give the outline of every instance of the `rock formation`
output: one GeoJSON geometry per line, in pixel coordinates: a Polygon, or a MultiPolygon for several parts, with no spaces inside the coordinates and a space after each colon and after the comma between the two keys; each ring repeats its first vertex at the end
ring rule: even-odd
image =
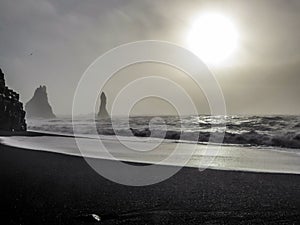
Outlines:
{"type": "Polygon", "coordinates": [[[141,137],[149,137],[151,136],[151,132],[149,128],[145,128],[141,130],[132,128],[130,128],[131,131],[134,136],[141,137]]]}
{"type": "Polygon", "coordinates": [[[5,82],[4,75],[1,69],[0,70],[0,130],[7,131],[26,131],[27,128],[25,118],[25,112],[23,109],[23,105],[19,100],[19,94],[18,94],[12,90],[5,86],[5,82]]]}
{"type": "Polygon", "coordinates": [[[54,118],[56,117],[53,112],[51,107],[48,101],[46,86],[40,86],[35,90],[34,95],[31,99],[31,100],[26,103],[25,108],[27,115],[26,113],[27,118],[54,118]]]}
{"type": "Polygon", "coordinates": [[[102,119],[109,119],[110,117],[108,113],[106,108],[107,100],[104,92],[102,92],[100,98],[101,101],[99,110],[98,115],[99,118],[102,119]]]}

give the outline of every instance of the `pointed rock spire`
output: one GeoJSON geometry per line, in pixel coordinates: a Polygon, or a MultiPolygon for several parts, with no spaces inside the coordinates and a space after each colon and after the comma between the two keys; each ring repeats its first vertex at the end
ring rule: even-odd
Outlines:
{"type": "Polygon", "coordinates": [[[98,114],[98,117],[102,119],[107,119],[111,117],[109,115],[106,108],[107,100],[106,96],[104,92],[102,92],[100,98],[101,101],[98,114]]]}
{"type": "Polygon", "coordinates": [[[53,112],[51,107],[48,101],[48,98],[46,86],[40,86],[35,90],[34,95],[31,99],[31,100],[26,103],[25,108],[27,114],[26,114],[28,118],[54,118],[56,117],[53,112]]]}

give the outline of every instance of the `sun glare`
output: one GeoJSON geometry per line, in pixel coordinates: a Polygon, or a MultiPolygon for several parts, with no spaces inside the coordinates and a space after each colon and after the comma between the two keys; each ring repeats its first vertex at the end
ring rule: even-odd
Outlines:
{"type": "Polygon", "coordinates": [[[226,17],[220,14],[215,14],[211,13],[209,14],[205,14],[197,18],[194,22],[188,35],[187,39],[187,43],[189,50],[193,52],[201,58],[205,62],[209,64],[218,64],[222,62],[228,58],[233,53],[237,46],[238,38],[238,34],[232,22],[226,17]]]}

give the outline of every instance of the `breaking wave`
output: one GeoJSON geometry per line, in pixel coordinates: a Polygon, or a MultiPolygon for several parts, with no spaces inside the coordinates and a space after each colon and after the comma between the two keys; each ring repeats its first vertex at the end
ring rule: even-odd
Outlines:
{"type": "MultiPolygon", "coordinates": [[[[98,134],[105,135],[116,135],[125,136],[152,137],[170,139],[174,140],[197,141],[200,143],[204,143],[208,142],[212,132],[217,135],[222,133],[224,126],[226,127],[223,143],[228,144],[247,146],[264,146],[287,148],[300,149],[300,116],[190,116],[182,118],[171,116],[156,117],[147,116],[131,117],[129,121],[129,128],[125,119],[119,118],[114,122],[115,125],[113,130],[110,121],[96,121],[96,125],[98,129],[98,134]]],[[[44,120],[32,120],[28,121],[28,128],[33,130],[72,134],[73,132],[72,120],[68,118],[60,118],[62,119],[44,120]]],[[[83,134],[92,134],[91,126],[94,126],[94,119],[79,118],[73,121],[78,126],[82,128],[80,132],[83,134]]]]}

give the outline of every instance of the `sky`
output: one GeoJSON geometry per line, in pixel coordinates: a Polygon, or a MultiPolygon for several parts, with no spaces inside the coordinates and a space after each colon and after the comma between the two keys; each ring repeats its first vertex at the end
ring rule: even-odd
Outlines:
{"type": "MultiPolygon", "coordinates": [[[[22,102],[26,103],[32,96],[35,89],[40,85],[46,85],[50,102],[55,113],[59,115],[66,115],[71,114],[73,97],[77,84],[84,72],[95,59],[114,47],[130,42],[142,40],[164,40],[186,47],[186,38],[196,17],[202,13],[213,11],[225,15],[233,21],[239,34],[239,40],[238,47],[226,63],[218,65],[209,65],[210,70],[214,73],[223,91],[228,114],[299,114],[300,78],[300,0],[235,0],[227,1],[167,0],[163,1],[143,0],[30,0],[2,0],[0,4],[0,66],[5,74],[7,85],[20,93],[22,102]]],[[[201,91],[193,91],[192,85],[186,81],[186,86],[201,113],[207,113],[208,107],[201,91]]],[[[135,110],[137,114],[143,114],[157,108],[159,113],[169,110],[155,100],[141,105],[135,110]]],[[[111,86],[107,88],[108,106],[110,110],[111,101],[121,87],[116,74],[116,81],[111,81],[111,86]]],[[[172,69],[163,69],[163,73],[172,78],[180,76],[172,69]]],[[[131,68],[127,74],[133,72],[131,68]]]]}

